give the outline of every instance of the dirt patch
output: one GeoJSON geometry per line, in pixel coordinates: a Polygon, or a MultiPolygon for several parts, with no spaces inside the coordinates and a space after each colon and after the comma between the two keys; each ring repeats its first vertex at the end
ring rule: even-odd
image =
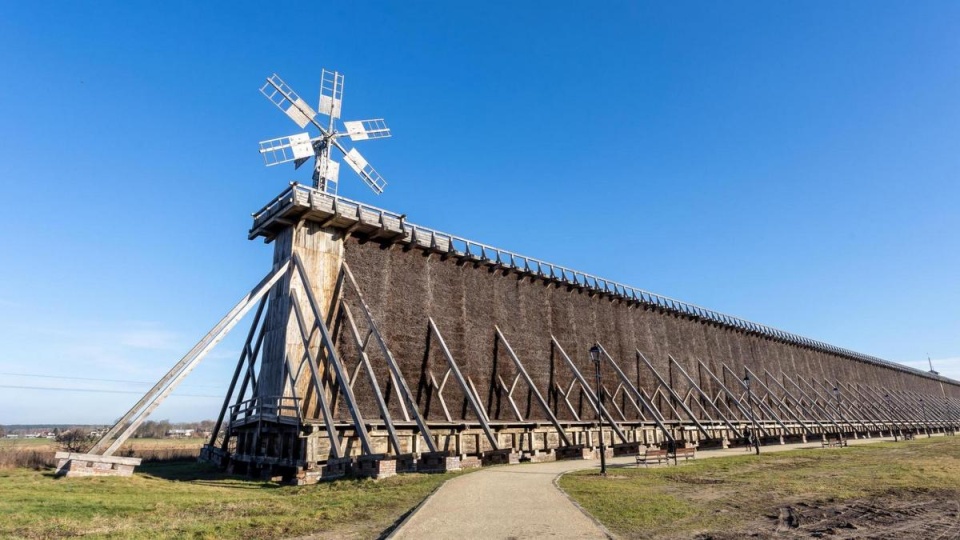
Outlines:
{"type": "Polygon", "coordinates": [[[920,493],[910,491],[871,499],[860,499],[838,503],[815,504],[802,502],[780,507],[777,513],[766,516],[738,531],[705,533],[694,537],[700,540],[729,540],[748,537],[752,538],[805,539],[809,538],[898,540],[904,538],[931,539],[960,539],[960,492],[954,491],[924,492],[920,493]]]}

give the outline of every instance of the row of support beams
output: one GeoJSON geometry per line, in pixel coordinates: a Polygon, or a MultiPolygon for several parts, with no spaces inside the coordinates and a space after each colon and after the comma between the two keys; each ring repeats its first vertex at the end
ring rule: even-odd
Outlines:
{"type": "MultiPolygon", "coordinates": [[[[313,313],[315,328],[319,329],[323,346],[326,350],[328,362],[333,368],[343,396],[365,455],[373,454],[369,436],[354,395],[346,372],[340,360],[310,283],[310,281],[298,253],[294,253],[293,257],[296,269],[303,284],[303,288],[309,305],[313,313]]],[[[305,348],[309,349],[309,342],[307,334],[303,334],[305,348]]],[[[291,303],[297,308],[299,316],[298,302],[291,303]]],[[[322,401],[323,394],[318,394],[318,400],[322,401]]],[[[303,321],[300,317],[301,328],[303,321]]]]}
{"type": "MultiPolygon", "coordinates": [[[[563,428],[545,400],[537,388],[534,382],[526,370],[499,328],[495,326],[496,337],[505,345],[508,354],[513,361],[520,375],[522,376],[544,412],[553,424],[565,446],[571,446],[570,440],[563,428]]],[[[513,405],[515,410],[517,409],[511,398],[510,400],[513,405]]],[[[519,410],[517,414],[519,419],[519,410]]]]}
{"type": "Polygon", "coordinates": [[[348,280],[358,300],[370,331],[378,344],[387,363],[393,384],[398,390],[401,396],[401,408],[406,420],[410,420],[408,411],[412,411],[415,420],[423,438],[431,452],[437,452],[438,450],[426,421],[420,412],[415,400],[397,363],[386,344],[380,331],[348,265],[345,261],[342,265],[342,271],[348,280]]]}
{"type": "MultiPolygon", "coordinates": [[[[285,276],[295,271],[303,285],[303,295],[314,321],[309,325],[296,290],[290,290],[290,315],[295,321],[304,350],[299,369],[292,368],[293,357],[283,362],[285,384],[293,396],[296,407],[295,422],[304,422],[296,392],[301,370],[307,367],[330,444],[330,458],[346,458],[335,408],[341,398],[351,418],[350,426],[364,456],[374,456],[371,438],[353,389],[362,369],[372,389],[379,414],[388,435],[388,449],[399,456],[403,448],[377,376],[378,372],[368,354],[370,343],[376,343],[387,365],[387,381],[397,391],[404,422],[414,421],[430,452],[438,453],[437,443],[375,321],[348,266],[343,262],[330,308],[324,317],[299,254],[294,253],[290,259],[280,264],[249,293],[95,444],[94,450],[109,458],[226,334],[256,305],[256,312],[221,409],[210,446],[216,446],[219,431],[227,430],[220,449],[226,451],[234,418],[250,388],[258,396],[257,362],[264,339],[263,315],[273,287],[285,276]],[[337,350],[333,338],[342,326],[357,350],[358,362],[351,376],[337,350]],[[342,292],[349,285],[357,302],[351,306],[342,292]],[[230,400],[236,396],[232,415],[227,423],[230,400]],[[360,320],[353,316],[359,305],[360,320]]],[[[615,369],[620,382],[613,393],[603,387],[598,390],[613,399],[621,394],[636,410],[643,422],[653,421],[667,442],[676,443],[675,437],[653,399],[661,394],[682,424],[691,424],[708,441],[714,435],[701,420],[717,425],[714,414],[735,437],[742,435],[736,424],[747,418],[757,420],[750,411],[756,405],[765,417],[758,430],[769,436],[770,423],[789,433],[785,419],[800,426],[806,435],[814,435],[814,425],[823,434],[830,429],[856,431],[955,429],[960,400],[903,390],[893,390],[837,381],[833,387],[825,380],[765,372],[766,384],[744,365],[744,370],[764,393],[739,395],[698,359],[701,385],[670,355],[668,369],[679,372],[689,385],[682,397],[638,349],[636,366],[644,365],[658,383],[653,398],[631,382],[617,363],[601,346],[605,361],[615,369]],[[703,372],[722,393],[712,398],[703,388],[703,372]],[[690,409],[697,402],[701,416],[690,409]]],[[[500,328],[494,327],[495,341],[501,344],[518,372],[511,384],[498,380],[519,422],[527,423],[512,396],[521,378],[557,433],[562,446],[572,446],[572,437],[553,411],[500,328]]],[[[470,376],[465,376],[450,352],[433,318],[428,320],[428,338],[436,339],[449,368],[438,386],[433,378],[434,390],[439,394],[452,373],[492,448],[502,449],[470,376]]],[[[568,396],[578,383],[590,406],[605,419],[621,442],[629,443],[620,422],[630,422],[614,399],[609,403],[622,420],[617,422],[553,335],[550,344],[574,376],[569,389],[561,394],[579,422],[568,396]]],[[[732,375],[740,392],[747,386],[727,365],[721,364],[723,376],[732,375]]]]}
{"type": "Polygon", "coordinates": [[[604,416],[610,424],[614,432],[623,443],[629,442],[618,422],[612,417],[607,409],[601,403],[598,410],[599,401],[597,395],[592,390],[582,374],[560,345],[554,336],[551,336],[552,344],[560,355],[565,361],[577,381],[580,385],[582,390],[588,397],[588,401],[596,412],[604,416]]]}
{"type": "Polygon", "coordinates": [[[432,318],[428,318],[428,322],[430,331],[436,338],[446,360],[463,393],[466,398],[469,405],[478,419],[491,447],[495,450],[501,450],[498,440],[491,429],[485,412],[480,405],[474,389],[468,384],[467,380],[462,373],[449,350],[440,332],[432,318]]]}

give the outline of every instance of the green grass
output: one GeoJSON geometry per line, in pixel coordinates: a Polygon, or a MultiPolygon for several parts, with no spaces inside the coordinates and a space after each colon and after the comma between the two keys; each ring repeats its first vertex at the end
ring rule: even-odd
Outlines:
{"type": "Polygon", "coordinates": [[[55,538],[81,535],[105,538],[277,538],[319,534],[324,536],[374,538],[420,502],[450,476],[410,474],[379,480],[344,480],[308,486],[292,487],[228,476],[206,466],[193,463],[167,464],[144,464],[132,478],[54,478],[51,471],[42,472],[23,469],[0,470],[0,538],[55,538]]]}
{"type": "Polygon", "coordinates": [[[685,463],[678,467],[638,468],[617,468],[610,471],[607,479],[599,477],[595,471],[581,471],[563,476],[558,483],[571,497],[612,531],[625,538],[661,538],[690,537],[700,533],[735,530],[765,517],[776,516],[780,506],[802,502],[820,504],[841,502],[861,498],[901,496],[947,489],[960,491],[960,438],[946,437],[895,443],[882,443],[827,450],[811,449],[743,456],[706,459],[685,463]]]}

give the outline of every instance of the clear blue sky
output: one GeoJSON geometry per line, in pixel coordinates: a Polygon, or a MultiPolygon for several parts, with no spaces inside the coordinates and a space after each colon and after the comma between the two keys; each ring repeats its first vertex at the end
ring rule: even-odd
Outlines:
{"type": "MultiPolygon", "coordinates": [[[[390,184],[378,198],[344,170],[340,194],[408,214],[412,221],[569,266],[876,356],[924,368],[929,353],[943,373],[960,379],[960,211],[960,5],[954,2],[684,3],[680,7],[638,2],[421,2],[304,4],[169,2],[6,2],[0,20],[0,202],[4,245],[0,276],[0,422],[110,422],[120,415],[269,269],[271,246],[246,240],[251,214],[295,179],[309,183],[309,170],[263,167],[256,142],[299,130],[257,92],[264,78],[275,71],[312,102],[322,66],[346,74],[344,118],[386,117],[394,138],[358,144],[390,184]],[[57,379],[64,376],[123,381],[57,379]]],[[[231,338],[200,367],[155,417],[191,421],[216,415],[222,395],[240,346],[231,338]]]]}

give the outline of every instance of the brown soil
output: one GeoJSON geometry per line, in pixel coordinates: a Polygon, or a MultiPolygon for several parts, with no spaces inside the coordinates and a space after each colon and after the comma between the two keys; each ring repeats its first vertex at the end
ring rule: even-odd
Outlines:
{"type": "Polygon", "coordinates": [[[943,490],[934,492],[919,492],[908,491],[878,498],[853,500],[842,503],[810,504],[802,502],[781,507],[777,515],[769,515],[736,532],[714,532],[698,535],[697,540],[730,540],[742,538],[761,538],[794,539],[818,538],[841,539],[874,539],[895,540],[906,539],[943,540],[960,538],[960,491],[943,490]]]}

